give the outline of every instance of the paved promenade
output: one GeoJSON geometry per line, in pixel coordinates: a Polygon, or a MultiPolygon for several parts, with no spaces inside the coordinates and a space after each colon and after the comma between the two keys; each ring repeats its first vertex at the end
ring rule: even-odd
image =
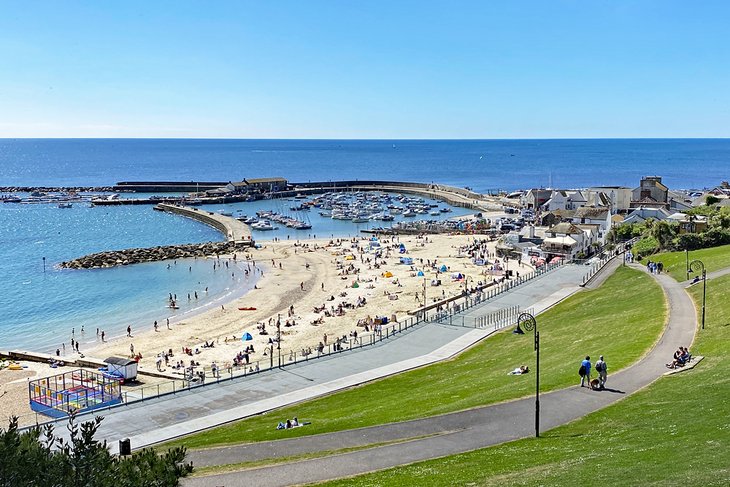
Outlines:
{"type": "MultiPolygon", "coordinates": [[[[129,437],[135,449],[261,413],[269,410],[326,394],[372,380],[446,359],[467,348],[490,334],[494,329],[478,329],[434,323],[423,323],[375,345],[250,376],[181,392],[174,395],[131,404],[98,413],[105,418],[97,438],[107,440],[114,452],[120,439],[129,437]]],[[[586,271],[585,266],[566,265],[515,288],[469,310],[470,314],[485,314],[519,304],[524,308],[532,307],[538,313],[579,289],[578,285],[586,271]]]]}
{"type": "MultiPolygon", "coordinates": [[[[534,435],[534,397],[430,418],[288,440],[191,452],[189,457],[197,466],[226,464],[344,448],[398,440],[402,443],[316,459],[207,477],[185,479],[184,486],[224,485],[228,487],[247,486],[281,486],[328,480],[468,451],[534,435]],[[426,438],[412,439],[424,435],[434,435],[426,438]]],[[[669,321],[663,334],[650,352],[635,365],[609,376],[609,389],[599,393],[578,386],[541,395],[541,429],[546,430],[561,425],[604,407],[648,385],[666,372],[665,363],[679,345],[688,345],[692,343],[697,325],[694,305],[682,286],[667,275],[654,276],[664,290],[669,304],[669,321]]]]}

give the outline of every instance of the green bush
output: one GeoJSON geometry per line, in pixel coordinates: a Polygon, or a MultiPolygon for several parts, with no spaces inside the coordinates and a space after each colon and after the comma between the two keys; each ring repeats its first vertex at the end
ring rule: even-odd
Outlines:
{"type": "Polygon", "coordinates": [[[99,417],[77,426],[74,416],[70,416],[69,423],[70,441],[55,437],[52,424],[42,428],[38,426],[19,432],[17,418],[12,418],[6,430],[0,429],[0,487],[21,486],[148,487],[174,487],[179,485],[179,479],[188,475],[193,469],[192,464],[184,464],[186,452],[184,447],[170,449],[163,455],[158,455],[154,450],[145,449],[128,457],[113,456],[108,450],[106,441],[100,442],[93,439],[103,418],[99,417]]]}
{"type": "Polygon", "coordinates": [[[635,255],[639,257],[644,257],[656,253],[659,249],[659,242],[655,237],[646,236],[637,241],[633,246],[632,251],[635,255]]]}

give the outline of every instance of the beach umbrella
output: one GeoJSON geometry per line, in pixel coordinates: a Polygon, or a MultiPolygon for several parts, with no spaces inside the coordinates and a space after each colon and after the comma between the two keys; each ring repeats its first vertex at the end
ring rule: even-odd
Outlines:
{"type": "Polygon", "coordinates": [[[248,341],[253,340],[253,339],[252,335],[248,332],[244,332],[242,335],[241,340],[244,341],[248,341]]]}

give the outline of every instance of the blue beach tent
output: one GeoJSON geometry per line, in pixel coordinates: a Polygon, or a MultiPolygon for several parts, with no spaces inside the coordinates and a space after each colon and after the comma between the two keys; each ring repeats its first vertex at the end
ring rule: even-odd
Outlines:
{"type": "Polygon", "coordinates": [[[253,340],[253,338],[251,334],[247,332],[244,332],[242,335],[241,340],[244,341],[248,341],[253,340]]]}

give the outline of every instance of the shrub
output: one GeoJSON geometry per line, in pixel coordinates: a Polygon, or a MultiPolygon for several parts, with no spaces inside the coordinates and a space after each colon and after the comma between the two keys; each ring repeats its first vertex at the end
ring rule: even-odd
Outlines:
{"type": "Polygon", "coordinates": [[[633,246],[632,251],[636,256],[642,257],[650,255],[657,252],[659,249],[659,241],[655,238],[650,236],[646,236],[637,241],[633,246]]]}

